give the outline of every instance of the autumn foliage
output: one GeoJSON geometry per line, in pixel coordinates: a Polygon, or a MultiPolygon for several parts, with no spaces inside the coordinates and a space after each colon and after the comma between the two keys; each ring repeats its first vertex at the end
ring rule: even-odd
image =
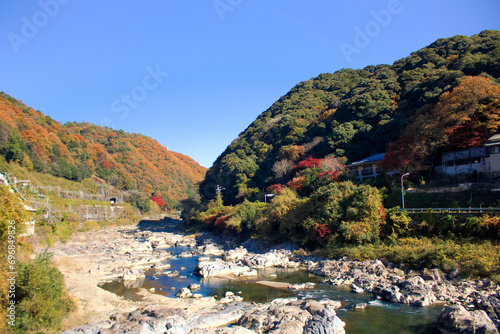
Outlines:
{"type": "Polygon", "coordinates": [[[303,169],[308,168],[318,168],[321,166],[322,160],[323,159],[312,158],[314,157],[310,157],[300,162],[293,168],[303,169]]]}
{"type": "Polygon", "coordinates": [[[151,138],[138,134],[131,134],[87,123],[67,123],[63,125],[4,93],[0,93],[0,153],[9,161],[17,161],[26,168],[77,181],[95,175],[105,180],[110,184],[122,190],[138,190],[148,194],[156,192],[161,196],[157,199],[161,208],[162,201],[172,205],[194,193],[198,183],[203,179],[206,169],[185,155],[170,151],[151,138]]]}
{"type": "Polygon", "coordinates": [[[452,91],[443,93],[438,102],[434,105],[427,104],[420,108],[415,116],[404,130],[397,141],[390,144],[382,165],[387,169],[397,168],[401,170],[417,169],[440,148],[451,150],[481,146],[485,144],[488,138],[499,131],[500,123],[500,87],[488,78],[481,76],[467,76],[452,91]]]}
{"type": "Polygon", "coordinates": [[[158,205],[161,209],[165,209],[166,204],[164,200],[162,198],[161,194],[156,194],[150,197],[150,199],[158,205]]]}
{"type": "Polygon", "coordinates": [[[277,195],[281,193],[283,189],[282,185],[280,184],[273,184],[267,188],[267,192],[277,195]]]}

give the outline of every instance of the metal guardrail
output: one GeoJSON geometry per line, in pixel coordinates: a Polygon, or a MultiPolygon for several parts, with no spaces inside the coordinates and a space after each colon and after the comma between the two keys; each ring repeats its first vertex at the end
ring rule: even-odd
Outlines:
{"type": "Polygon", "coordinates": [[[441,213],[445,212],[452,213],[466,214],[471,213],[488,213],[490,212],[495,213],[500,213],[500,208],[494,207],[496,208],[489,207],[485,208],[481,207],[477,208],[467,207],[469,208],[411,208],[399,209],[408,213],[441,213]]]}

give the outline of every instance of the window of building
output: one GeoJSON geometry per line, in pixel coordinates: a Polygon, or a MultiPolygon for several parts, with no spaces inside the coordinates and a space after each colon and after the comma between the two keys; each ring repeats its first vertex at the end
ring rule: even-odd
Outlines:
{"type": "Polygon", "coordinates": [[[492,146],[488,148],[489,154],[496,154],[500,153],[500,146],[492,146]]]}
{"type": "Polygon", "coordinates": [[[364,166],[362,171],[362,175],[372,175],[373,173],[373,167],[371,166],[364,166]]]}

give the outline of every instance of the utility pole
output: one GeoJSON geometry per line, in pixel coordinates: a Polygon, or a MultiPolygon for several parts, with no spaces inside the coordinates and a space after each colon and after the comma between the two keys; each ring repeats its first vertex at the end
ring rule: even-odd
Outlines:
{"type": "Polygon", "coordinates": [[[402,209],[406,209],[405,208],[404,193],[403,180],[404,177],[409,175],[411,173],[406,173],[401,176],[401,185],[402,201],[402,209]]]}
{"type": "Polygon", "coordinates": [[[218,207],[222,206],[221,199],[221,191],[226,189],[219,186],[221,185],[217,185],[216,187],[217,203],[218,207]]]}
{"type": "Polygon", "coordinates": [[[47,214],[47,220],[50,222],[50,199],[51,198],[47,197],[47,205],[48,209],[47,214]]]}

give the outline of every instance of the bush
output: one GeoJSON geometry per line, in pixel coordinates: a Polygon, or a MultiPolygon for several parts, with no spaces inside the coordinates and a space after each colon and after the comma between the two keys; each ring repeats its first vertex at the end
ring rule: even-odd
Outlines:
{"type": "Polygon", "coordinates": [[[315,221],[320,224],[324,224],[331,231],[338,234],[340,241],[357,244],[377,241],[379,237],[380,227],[385,217],[385,212],[382,202],[382,195],[378,189],[365,184],[357,186],[350,181],[343,182],[335,182],[321,188],[312,195],[310,201],[310,205],[315,213],[315,221]]]}
{"type": "Polygon", "coordinates": [[[340,224],[339,229],[340,234],[346,242],[357,244],[368,243],[378,241],[379,237],[379,224],[381,223],[374,220],[367,219],[363,219],[358,221],[344,221],[340,224]]]}
{"type": "Polygon", "coordinates": [[[57,331],[61,329],[61,323],[64,318],[74,307],[73,303],[65,290],[63,276],[52,264],[50,253],[45,252],[38,255],[36,259],[30,263],[18,262],[18,269],[16,297],[16,303],[18,311],[16,322],[15,332],[20,333],[27,333],[40,332],[45,333],[57,331]]]}
{"type": "Polygon", "coordinates": [[[381,229],[381,234],[385,237],[389,237],[408,236],[410,229],[411,218],[405,211],[401,211],[399,207],[395,207],[386,211],[386,221],[383,225],[381,229]]]}

